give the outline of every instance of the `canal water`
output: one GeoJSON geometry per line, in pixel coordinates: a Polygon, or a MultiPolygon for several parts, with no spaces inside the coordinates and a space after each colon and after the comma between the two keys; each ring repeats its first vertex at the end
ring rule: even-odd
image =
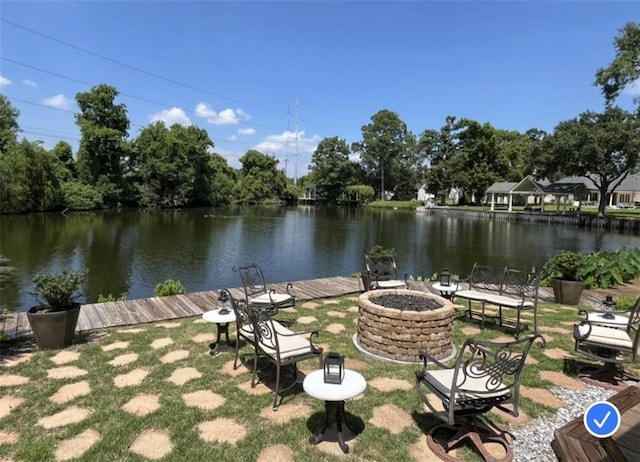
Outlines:
{"type": "Polygon", "coordinates": [[[179,280],[189,292],[240,286],[240,277],[232,268],[256,262],[261,265],[269,282],[283,282],[335,276],[350,276],[362,270],[364,252],[375,244],[395,248],[400,275],[429,275],[445,267],[461,275],[468,273],[475,262],[527,270],[539,267],[559,249],[586,251],[640,246],[640,237],[633,234],[582,229],[572,226],[537,224],[418,214],[412,211],[377,209],[299,206],[295,207],[266,207],[153,211],[131,210],[66,214],[36,214],[0,217],[0,252],[15,269],[15,278],[0,287],[0,307],[23,311],[36,303],[30,294],[33,275],[39,272],[86,269],[88,277],[83,301],[96,302],[99,295],[126,293],[129,299],[153,296],[155,285],[168,279],[179,280]]]}

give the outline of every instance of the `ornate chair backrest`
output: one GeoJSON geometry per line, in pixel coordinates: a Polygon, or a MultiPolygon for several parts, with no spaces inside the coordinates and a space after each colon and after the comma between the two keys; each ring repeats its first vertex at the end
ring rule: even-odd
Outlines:
{"type": "Polygon", "coordinates": [[[502,294],[511,295],[530,299],[537,300],[540,280],[540,273],[528,273],[523,271],[507,268],[505,268],[503,276],[502,294]]]}
{"type": "Polygon", "coordinates": [[[633,342],[632,361],[636,361],[637,358],[640,353],[639,351],[640,347],[640,297],[638,297],[635,303],[629,312],[629,319],[626,330],[633,342]]]}
{"type": "Polygon", "coordinates": [[[256,341],[261,348],[274,351],[279,358],[280,347],[276,328],[273,319],[267,310],[250,310],[249,313],[253,322],[254,327],[254,331],[256,335],[256,341]]]}
{"type": "Polygon", "coordinates": [[[462,281],[469,284],[470,288],[479,289],[496,290],[500,290],[506,268],[500,267],[492,267],[475,263],[469,276],[462,281]]]}
{"type": "Polygon", "coordinates": [[[247,299],[267,293],[267,284],[260,266],[256,263],[246,266],[237,268],[237,270],[240,275],[246,298],[247,299]]]}
{"type": "Polygon", "coordinates": [[[391,255],[365,255],[366,267],[372,278],[373,279],[381,281],[398,279],[397,269],[394,257],[391,255]]]}
{"type": "Polygon", "coordinates": [[[238,332],[253,332],[253,323],[250,317],[246,302],[245,300],[240,300],[232,296],[230,292],[227,289],[226,291],[231,301],[231,305],[235,315],[236,319],[236,327],[238,332]]]}
{"type": "Polygon", "coordinates": [[[476,408],[483,412],[495,406],[515,416],[518,414],[519,390],[526,358],[536,338],[540,345],[544,345],[544,338],[538,334],[516,341],[504,343],[499,343],[467,339],[461,349],[456,362],[454,373],[450,398],[449,419],[451,423],[454,418],[455,407],[476,408]],[[512,404],[512,409],[502,407],[506,404],[512,404]]]}

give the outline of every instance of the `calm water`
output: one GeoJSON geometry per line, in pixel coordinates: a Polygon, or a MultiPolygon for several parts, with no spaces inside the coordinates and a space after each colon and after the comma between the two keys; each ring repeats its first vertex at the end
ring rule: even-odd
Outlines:
{"type": "Polygon", "coordinates": [[[363,253],[374,244],[395,248],[400,274],[427,275],[446,267],[461,275],[467,274],[475,261],[524,269],[541,266],[557,249],[570,249],[584,252],[640,245],[640,238],[634,235],[584,230],[573,227],[438,217],[406,211],[302,207],[290,208],[195,209],[175,211],[128,211],[80,214],[41,214],[0,217],[0,251],[17,270],[15,281],[0,288],[0,306],[23,311],[35,303],[28,292],[32,287],[31,278],[38,272],[67,269],[88,269],[85,301],[96,302],[99,294],[126,294],[129,299],[152,296],[156,284],[170,278],[181,281],[188,292],[193,292],[240,286],[239,276],[231,268],[256,262],[261,265],[269,282],[282,282],[334,276],[350,276],[362,269],[363,253]]]}

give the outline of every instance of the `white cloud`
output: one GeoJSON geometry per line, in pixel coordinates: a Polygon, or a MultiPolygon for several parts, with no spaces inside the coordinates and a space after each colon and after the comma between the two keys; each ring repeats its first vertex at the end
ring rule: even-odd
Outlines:
{"type": "Polygon", "coordinates": [[[192,125],[192,123],[188,116],[185,113],[183,109],[176,107],[167,110],[163,110],[150,116],[151,122],[162,121],[168,126],[175,124],[186,126],[192,125]]]}
{"type": "Polygon", "coordinates": [[[58,109],[62,109],[67,110],[72,107],[72,101],[63,94],[60,94],[44,99],[41,102],[43,105],[58,109]]]}
{"type": "Polygon", "coordinates": [[[640,96],[640,78],[639,78],[625,87],[623,91],[624,94],[627,94],[633,96],[640,96]]]}
{"type": "Polygon", "coordinates": [[[37,86],[37,85],[34,81],[27,79],[25,79],[21,81],[22,85],[25,86],[36,88],[37,86]]]}
{"type": "MultiPolygon", "coordinates": [[[[279,152],[295,153],[296,141],[296,132],[286,131],[281,134],[271,135],[267,136],[262,142],[256,145],[255,149],[263,153],[270,152],[281,153],[279,152]]],[[[303,131],[298,132],[297,146],[298,154],[307,154],[309,155],[313,153],[321,139],[320,135],[315,135],[309,139],[303,131]]]]}
{"type": "Polygon", "coordinates": [[[3,86],[8,86],[12,84],[12,81],[5,77],[1,75],[0,76],[0,88],[5,87],[3,86]]]}
{"type": "Polygon", "coordinates": [[[218,112],[215,111],[209,104],[203,103],[198,103],[196,106],[195,111],[198,116],[205,119],[209,123],[216,125],[233,125],[237,124],[242,120],[249,120],[250,116],[243,110],[239,108],[235,110],[230,108],[224,109],[218,112]]]}
{"type": "Polygon", "coordinates": [[[241,135],[252,135],[256,133],[256,130],[252,128],[240,128],[242,129],[238,129],[237,133],[241,135]]]}

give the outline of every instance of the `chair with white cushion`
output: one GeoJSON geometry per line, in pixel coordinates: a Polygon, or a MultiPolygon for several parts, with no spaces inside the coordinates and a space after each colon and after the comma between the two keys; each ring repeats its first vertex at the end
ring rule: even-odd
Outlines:
{"type": "MultiPolygon", "coordinates": [[[[251,317],[256,340],[256,351],[264,356],[276,366],[276,373],[273,408],[276,412],[282,399],[280,395],[294,386],[298,383],[297,371],[297,363],[309,359],[317,358],[319,362],[319,369],[323,368],[323,349],[313,343],[313,339],[319,335],[317,330],[306,332],[294,332],[275,320],[267,310],[254,310],[250,309],[249,313],[251,317]],[[291,383],[281,390],[280,383],[286,366],[291,366],[291,383]]],[[[251,386],[255,387],[258,381],[256,368],[254,368],[251,386]]]]}
{"type": "MultiPolygon", "coordinates": [[[[640,381],[640,377],[633,376],[624,370],[624,364],[637,362],[640,344],[640,298],[639,296],[634,305],[628,313],[629,318],[625,327],[618,324],[607,323],[606,318],[600,319],[593,318],[584,320],[579,324],[574,325],[575,351],[592,359],[604,362],[604,366],[588,366],[581,368],[578,374],[583,380],[612,389],[620,389],[626,387],[626,381],[640,381]]],[[[588,313],[582,312],[584,314],[589,318],[588,313]]]]}
{"type": "Polygon", "coordinates": [[[286,293],[277,291],[268,287],[262,270],[256,262],[247,266],[236,268],[240,275],[244,290],[247,305],[251,308],[268,310],[272,314],[277,314],[279,308],[295,307],[295,296],[289,291],[293,287],[291,283],[286,284],[286,293]]]}
{"type": "Polygon", "coordinates": [[[465,440],[471,443],[485,461],[498,461],[505,462],[513,459],[513,454],[504,432],[499,430],[492,424],[478,418],[493,408],[497,408],[513,416],[518,416],[519,391],[526,358],[535,340],[540,346],[544,346],[544,339],[538,334],[516,341],[503,343],[480,341],[468,338],[458,353],[455,365],[450,368],[424,352],[420,355],[424,363],[423,368],[416,372],[416,389],[421,399],[434,414],[448,422],[432,428],[427,437],[428,447],[443,460],[453,461],[459,460],[449,453],[465,440]],[[496,459],[485,446],[485,443],[497,443],[504,448],[504,458],[496,459]],[[443,403],[444,411],[437,410],[428,398],[426,391],[432,393],[443,403]],[[429,369],[430,362],[436,365],[437,369],[429,369]]]}
{"type": "Polygon", "coordinates": [[[247,308],[246,302],[244,300],[240,300],[232,296],[230,290],[224,290],[231,301],[231,305],[235,315],[236,321],[236,341],[234,365],[234,370],[237,369],[239,356],[240,344],[241,339],[245,340],[253,347],[254,351],[253,371],[255,371],[257,367],[257,354],[255,342],[255,337],[253,324],[247,308]]]}
{"type": "Polygon", "coordinates": [[[366,270],[362,277],[365,286],[365,290],[404,288],[408,287],[406,281],[399,279],[395,260],[393,255],[365,255],[366,270]]]}

